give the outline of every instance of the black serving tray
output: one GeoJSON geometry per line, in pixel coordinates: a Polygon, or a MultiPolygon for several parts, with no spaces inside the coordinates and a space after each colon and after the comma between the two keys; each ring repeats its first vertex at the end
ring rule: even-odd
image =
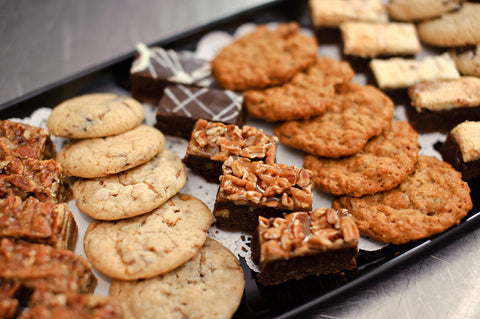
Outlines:
{"type": "MultiPolygon", "coordinates": [[[[244,296],[234,318],[284,318],[300,315],[305,311],[371,280],[375,280],[397,267],[412,261],[437,249],[477,227],[480,221],[480,195],[480,181],[470,182],[471,196],[474,202],[474,208],[460,224],[432,238],[399,246],[389,245],[379,250],[373,251],[360,250],[356,269],[339,274],[314,277],[270,287],[258,285],[254,279],[254,275],[246,264],[245,260],[241,260],[245,274],[246,284],[244,296]]],[[[105,87],[116,87],[122,90],[128,90],[129,70],[136,52],[133,50],[127,54],[74,75],[13,100],[0,106],[0,119],[27,117],[38,107],[53,107],[64,100],[83,93],[100,90],[105,87]]],[[[304,27],[311,28],[311,22],[309,18],[307,1],[289,0],[277,0],[230,16],[182,33],[147,45],[151,46],[155,45],[178,50],[195,50],[197,41],[204,35],[213,30],[221,30],[232,33],[242,24],[249,22],[258,24],[270,22],[283,22],[296,21],[304,27]]]]}

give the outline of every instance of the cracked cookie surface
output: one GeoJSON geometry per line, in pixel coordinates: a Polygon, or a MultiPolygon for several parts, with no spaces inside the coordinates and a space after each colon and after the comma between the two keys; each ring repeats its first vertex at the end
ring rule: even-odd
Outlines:
{"type": "Polygon", "coordinates": [[[126,318],[216,318],[232,318],[241,301],[245,286],[243,271],[237,258],[225,247],[215,240],[208,238],[204,245],[192,259],[180,267],[166,274],[145,280],[124,281],[112,280],[109,294],[112,299],[119,301],[123,308],[126,318]]]}
{"type": "Polygon", "coordinates": [[[94,268],[112,278],[124,280],[130,280],[154,277],[179,267],[193,257],[204,244],[208,236],[208,231],[213,220],[213,216],[209,208],[199,199],[193,196],[185,194],[177,194],[155,210],[137,217],[116,221],[103,221],[95,220],[87,228],[84,239],[84,248],[87,258],[94,268]]]}
{"type": "Polygon", "coordinates": [[[165,137],[159,130],[153,127],[145,125],[140,125],[134,129],[118,135],[101,138],[95,138],[78,140],[74,140],[61,149],[55,159],[59,162],[65,175],[86,178],[92,178],[101,177],[118,173],[129,169],[135,167],[148,161],[164,149],[165,137]]]}
{"type": "Polygon", "coordinates": [[[144,118],[144,109],[142,104],[131,97],[108,93],[94,93],[79,96],[69,99],[61,103],[54,108],[47,121],[47,126],[50,132],[56,136],[68,138],[85,138],[102,137],[120,134],[130,130],[141,124],[144,118]]]}
{"type": "Polygon", "coordinates": [[[186,172],[184,164],[179,157],[169,150],[164,150],[149,161],[128,171],[102,178],[76,180],[73,186],[72,190],[78,209],[85,214],[97,219],[106,220],[117,220],[137,216],[155,209],[177,193],[186,184],[186,172]]]}

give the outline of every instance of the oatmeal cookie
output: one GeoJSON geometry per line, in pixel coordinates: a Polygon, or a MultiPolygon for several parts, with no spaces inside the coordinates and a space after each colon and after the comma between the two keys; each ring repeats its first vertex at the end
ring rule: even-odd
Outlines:
{"type": "Polygon", "coordinates": [[[269,86],[281,84],[291,78],[297,73],[315,62],[318,44],[314,37],[303,35],[297,22],[281,24],[274,29],[264,25],[258,26],[256,30],[238,39],[221,50],[212,62],[212,70],[215,78],[219,85],[225,89],[234,90],[261,89],[269,86]]]}
{"type": "Polygon", "coordinates": [[[384,129],[390,126],[393,115],[394,105],[391,99],[378,89],[372,86],[352,83],[341,85],[337,90],[336,99],[339,101],[322,115],[307,120],[297,121],[288,121],[274,126],[274,133],[282,143],[288,146],[302,150],[309,154],[334,158],[351,155],[360,151],[371,137],[380,135],[384,129]]]}
{"type": "Polygon", "coordinates": [[[315,184],[321,191],[336,195],[347,195],[357,197],[391,189],[395,187],[402,182],[413,172],[419,151],[418,134],[407,121],[394,121],[390,127],[377,137],[371,139],[360,152],[350,156],[337,159],[324,158],[306,154],[304,167],[313,171],[315,184]]]}
{"type": "Polygon", "coordinates": [[[460,173],[452,168],[450,164],[430,156],[419,155],[414,173],[398,186],[392,190],[364,196],[359,198],[343,196],[333,201],[332,207],[336,209],[347,208],[354,219],[361,233],[383,242],[395,244],[401,244],[426,238],[442,232],[459,223],[472,208],[472,201],[470,195],[470,189],[467,183],[463,181],[460,173]]]}
{"type": "Polygon", "coordinates": [[[263,90],[249,90],[244,93],[245,99],[245,105],[249,115],[269,121],[282,121],[289,120],[304,119],[323,114],[329,108],[335,103],[335,85],[348,82],[353,78],[354,72],[349,63],[326,57],[317,57],[316,63],[305,70],[295,75],[292,79],[281,86],[274,87],[263,90]]]}
{"type": "Polygon", "coordinates": [[[95,220],[87,228],[84,238],[84,247],[85,253],[92,266],[102,273],[116,279],[129,280],[154,277],[172,270],[180,266],[192,258],[205,243],[213,217],[209,208],[199,199],[193,196],[185,194],[177,194],[157,209],[137,217],[116,221],[103,221],[95,220]]]}

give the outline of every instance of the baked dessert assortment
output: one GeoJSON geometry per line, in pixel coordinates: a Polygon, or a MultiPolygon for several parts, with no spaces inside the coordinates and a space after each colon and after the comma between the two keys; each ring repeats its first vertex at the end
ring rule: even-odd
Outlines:
{"type": "Polygon", "coordinates": [[[335,273],[356,268],[357,246],[360,235],[357,227],[352,219],[348,217],[347,210],[335,210],[331,208],[318,208],[312,211],[288,213],[285,217],[267,218],[259,216],[259,226],[252,240],[252,252],[254,261],[259,265],[260,273],[257,280],[262,284],[277,285],[290,280],[304,278],[308,276],[335,273]]]}
{"type": "MultiPolygon", "coordinates": [[[[220,230],[251,237],[252,260],[258,267],[253,275],[259,285],[278,285],[312,276],[343,274],[356,268],[361,234],[382,242],[399,245],[432,237],[460,223],[473,207],[468,182],[480,177],[477,118],[479,78],[458,70],[453,52],[417,60],[404,58],[421,52],[421,41],[434,45],[445,42],[429,42],[428,23],[446,24],[460,14],[467,20],[451,30],[476,24],[464,10],[472,5],[449,0],[413,10],[408,1],[349,1],[309,0],[309,10],[315,31],[326,28],[342,32],[344,58],[355,57],[368,61],[379,86],[355,83],[353,59],[348,62],[317,55],[321,39],[303,33],[296,22],[259,26],[222,48],[211,62],[198,59],[193,54],[139,44],[130,72],[130,97],[107,93],[94,93],[71,98],[53,108],[47,123],[48,131],[7,120],[0,123],[0,305],[0,316],[24,318],[83,315],[93,318],[151,318],[180,312],[185,316],[231,318],[239,306],[245,289],[244,273],[236,256],[207,234],[213,224],[220,230]],[[208,182],[219,183],[212,211],[201,199],[182,192],[190,168],[208,182]],[[431,122],[430,132],[450,130],[441,149],[443,160],[419,154],[419,134],[431,122]],[[387,93],[389,89],[407,90],[414,110],[424,118],[417,121],[409,116],[409,121],[394,120],[395,103],[387,93]],[[82,237],[86,259],[72,251],[78,234],[75,220],[67,205],[72,193],[78,211],[88,216],[89,225],[82,237]],[[303,152],[303,168],[276,161],[279,144],[303,152]],[[165,136],[189,141],[184,158],[167,149],[165,136]],[[97,282],[93,268],[111,281],[108,297],[93,294],[97,282]],[[314,207],[314,188],[334,196],[330,207],[314,207]],[[271,125],[273,134],[245,123],[245,114],[271,125]],[[69,139],[57,153],[48,134],[69,139]],[[154,109],[156,124],[146,125],[144,106],[154,109]]],[[[456,47],[464,44],[449,42],[447,46],[456,47]]],[[[473,28],[466,36],[475,39],[473,28]]]]}
{"type": "Polygon", "coordinates": [[[444,161],[449,163],[458,171],[462,173],[462,179],[466,181],[470,181],[480,177],[480,143],[480,121],[466,121],[457,125],[448,133],[445,141],[440,148],[440,152],[444,161]]]}
{"type": "Polygon", "coordinates": [[[209,122],[200,118],[196,123],[189,142],[183,162],[188,167],[193,171],[199,174],[208,182],[219,182],[219,178],[222,174],[222,165],[230,156],[247,158],[251,160],[260,161],[270,164],[275,163],[276,149],[279,142],[278,137],[268,135],[262,130],[251,126],[245,125],[241,127],[232,124],[228,125],[218,122],[209,122]]]}

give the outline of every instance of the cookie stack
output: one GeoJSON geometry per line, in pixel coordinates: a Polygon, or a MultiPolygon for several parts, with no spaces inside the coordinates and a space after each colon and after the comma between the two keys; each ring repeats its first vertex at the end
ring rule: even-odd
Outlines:
{"type": "Polygon", "coordinates": [[[70,142],[60,150],[57,158],[65,167],[65,173],[75,179],[72,189],[78,210],[94,219],[89,225],[83,239],[85,255],[94,268],[111,279],[110,297],[121,303],[126,317],[137,317],[141,314],[174,312],[183,307],[182,312],[196,313],[209,318],[213,314],[220,317],[230,317],[239,305],[244,287],[243,273],[237,259],[222,245],[208,238],[208,231],[213,220],[211,211],[201,200],[193,196],[179,193],[186,181],[186,170],[181,160],[171,151],[164,149],[165,139],[164,134],[154,127],[141,124],[144,118],[144,106],[132,98],[112,94],[96,93],[73,98],[62,103],[53,109],[48,121],[49,127],[55,135],[70,138],[70,142]],[[220,292],[212,289],[227,276],[229,281],[220,292]],[[165,294],[152,293],[149,297],[144,292],[165,289],[165,294]],[[217,303],[218,307],[201,308],[203,304],[217,303]],[[199,294],[205,294],[195,302],[186,299],[197,298],[199,294]],[[143,293],[134,293],[138,288],[143,293]]]}
{"type": "Polygon", "coordinates": [[[21,318],[50,317],[55,317],[55,313],[68,313],[73,309],[77,309],[77,315],[82,315],[90,312],[94,302],[97,313],[110,312],[113,318],[121,318],[120,308],[107,299],[91,294],[97,285],[97,281],[87,260],[73,252],[77,238],[77,227],[76,222],[66,203],[71,197],[70,189],[59,164],[53,159],[55,152],[49,133],[43,129],[4,119],[0,124],[1,184],[0,215],[0,318],[12,318],[20,314],[21,318]]]}

